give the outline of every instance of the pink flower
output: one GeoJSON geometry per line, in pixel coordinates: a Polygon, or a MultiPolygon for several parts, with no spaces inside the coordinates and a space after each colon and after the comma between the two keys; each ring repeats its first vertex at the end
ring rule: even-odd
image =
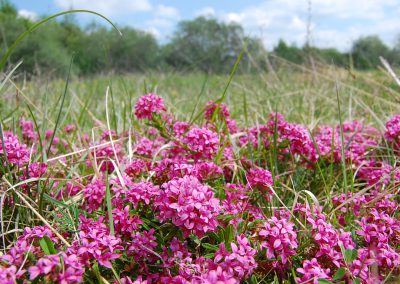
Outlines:
{"type": "Polygon", "coordinates": [[[69,124],[64,127],[64,131],[69,134],[70,132],[71,134],[74,130],[75,132],[76,126],[72,124],[69,124]]]}
{"type": "Polygon", "coordinates": [[[176,121],[173,126],[173,130],[174,134],[178,137],[182,136],[186,131],[188,131],[190,124],[186,122],[176,121]]]}
{"type": "Polygon", "coordinates": [[[322,278],[323,279],[330,280],[331,278],[329,277],[330,269],[323,269],[318,262],[314,257],[311,261],[306,259],[303,263],[303,267],[301,268],[297,268],[297,272],[298,272],[304,275],[296,280],[300,283],[310,283],[319,284],[318,279],[322,278]]]}
{"type": "Polygon", "coordinates": [[[111,261],[117,259],[121,254],[118,252],[123,249],[121,241],[118,237],[110,235],[108,228],[102,222],[104,218],[100,218],[96,222],[91,219],[86,219],[82,216],[80,216],[81,224],[79,227],[80,230],[79,235],[80,239],[73,242],[71,247],[68,248],[67,253],[78,255],[80,262],[84,265],[89,265],[90,261],[95,259],[101,265],[111,269],[111,261]]]}
{"type": "Polygon", "coordinates": [[[46,173],[47,165],[44,163],[40,163],[34,162],[29,165],[28,168],[29,177],[34,178],[38,178],[44,175],[45,171],[46,173]]]}
{"type": "Polygon", "coordinates": [[[34,142],[37,140],[38,136],[34,129],[34,123],[31,121],[27,121],[22,118],[20,121],[20,124],[22,135],[25,140],[25,141],[33,143],[34,142]]]}
{"type": "Polygon", "coordinates": [[[141,173],[146,171],[147,167],[146,163],[142,160],[138,159],[135,159],[129,164],[125,170],[125,173],[132,178],[134,178],[138,177],[141,173]]]}
{"type": "Polygon", "coordinates": [[[240,279],[247,278],[252,274],[253,270],[257,268],[257,264],[254,258],[256,250],[251,247],[250,243],[247,238],[243,235],[236,236],[237,244],[232,242],[231,247],[232,253],[227,252],[223,243],[220,245],[220,249],[215,253],[214,262],[217,264],[230,274],[240,279]]]}
{"type": "Polygon", "coordinates": [[[327,256],[333,264],[340,268],[343,264],[343,257],[341,251],[340,246],[342,246],[346,249],[354,249],[355,245],[351,237],[351,234],[342,230],[343,229],[337,230],[333,225],[326,221],[326,217],[315,208],[312,213],[310,208],[307,208],[307,222],[311,224],[312,228],[311,234],[315,243],[318,245],[319,249],[315,255],[318,258],[322,256],[327,256]]]}
{"type": "Polygon", "coordinates": [[[152,118],[152,114],[156,113],[160,114],[164,111],[166,110],[163,98],[162,98],[155,94],[151,93],[148,94],[140,97],[137,102],[135,106],[135,114],[138,119],[143,119],[145,118],[150,119],[152,118]]]}
{"type": "Polygon", "coordinates": [[[205,128],[193,127],[195,128],[190,129],[188,133],[183,137],[182,141],[191,151],[195,152],[194,157],[197,158],[202,158],[202,157],[206,158],[211,159],[218,149],[219,143],[219,139],[217,133],[211,131],[205,128]]]}
{"type": "Polygon", "coordinates": [[[41,258],[36,262],[36,265],[29,267],[28,271],[30,276],[29,277],[30,281],[40,276],[47,275],[47,281],[55,282],[65,284],[81,282],[83,279],[84,268],[81,265],[76,255],[72,254],[72,256],[62,252],[56,255],[48,255],[41,258]]]}
{"type": "Polygon", "coordinates": [[[194,277],[191,282],[193,284],[216,284],[214,283],[221,284],[239,284],[240,282],[239,280],[235,278],[228,272],[224,270],[221,266],[217,266],[215,270],[210,270],[199,277],[194,277]]]}
{"type": "Polygon", "coordinates": [[[145,157],[152,157],[155,152],[157,149],[158,148],[156,143],[153,141],[146,138],[141,138],[136,144],[134,148],[134,153],[145,157]]]}
{"type": "Polygon", "coordinates": [[[17,283],[16,280],[17,277],[16,276],[17,268],[14,266],[6,267],[2,267],[0,264],[0,283],[5,284],[13,284],[17,283]]]}
{"type": "MultiPolygon", "coordinates": [[[[19,167],[21,167],[29,162],[29,151],[26,145],[19,142],[18,137],[11,133],[6,131],[3,134],[4,141],[0,141],[0,157],[6,155],[8,162],[15,165],[19,167]],[[3,142],[4,144],[4,149],[3,146],[3,142]]],[[[5,158],[4,160],[4,164],[6,162],[5,158]]]]}
{"type": "Polygon", "coordinates": [[[268,190],[269,187],[273,185],[273,181],[272,174],[268,170],[260,169],[250,169],[249,173],[246,175],[249,187],[255,189],[264,190],[262,191],[268,190]]]}
{"type": "Polygon", "coordinates": [[[124,192],[126,197],[125,200],[135,205],[137,205],[141,202],[142,202],[147,205],[151,204],[160,194],[160,190],[158,186],[156,186],[149,182],[141,181],[142,182],[129,184],[127,186],[128,190],[124,192]]]}
{"type": "Polygon", "coordinates": [[[197,178],[192,176],[184,176],[184,177],[176,180],[172,180],[162,185],[163,190],[161,193],[156,203],[161,221],[171,219],[173,224],[181,228],[186,237],[191,233],[193,233],[200,237],[209,231],[214,231],[218,225],[216,218],[221,210],[219,200],[214,197],[214,194],[211,188],[205,185],[201,184],[197,178]]]}
{"type": "Polygon", "coordinates": [[[163,247],[163,251],[162,256],[164,260],[164,264],[163,267],[167,269],[170,269],[177,264],[184,262],[186,260],[191,259],[191,254],[188,250],[187,242],[185,241],[183,242],[179,241],[175,236],[170,242],[170,243],[163,247]]]}
{"type": "Polygon", "coordinates": [[[105,197],[106,186],[104,182],[103,181],[98,179],[89,184],[83,189],[83,193],[85,197],[86,205],[87,208],[89,213],[94,211],[98,209],[102,205],[104,197],[105,197]]]}
{"type": "Polygon", "coordinates": [[[136,262],[142,262],[148,261],[153,264],[158,258],[154,252],[155,252],[157,245],[156,238],[154,235],[155,230],[153,229],[148,230],[150,231],[136,232],[132,235],[132,240],[130,245],[128,248],[128,254],[132,256],[136,262]]]}
{"type": "MultiPolygon", "coordinates": [[[[206,108],[204,114],[205,119],[210,120],[211,120],[218,106],[218,103],[212,100],[207,103],[206,108]]],[[[215,114],[225,118],[229,118],[230,114],[228,108],[225,104],[221,103],[220,102],[219,108],[219,112],[215,114]]]]}
{"type": "Polygon", "coordinates": [[[384,134],[384,136],[388,141],[393,142],[399,142],[400,130],[400,114],[393,116],[386,124],[386,131],[384,134]]]}
{"type": "Polygon", "coordinates": [[[134,231],[138,229],[142,222],[138,216],[136,215],[131,216],[129,212],[129,204],[122,209],[116,208],[113,209],[112,213],[114,221],[115,231],[116,233],[129,237],[134,231]]]}
{"type": "Polygon", "coordinates": [[[264,228],[258,233],[261,238],[261,247],[265,247],[267,250],[267,258],[272,259],[276,259],[280,258],[282,263],[284,264],[288,261],[288,257],[296,254],[295,250],[298,246],[297,235],[294,229],[294,224],[285,219],[278,220],[276,217],[272,217],[264,223],[264,228]]]}
{"type": "Polygon", "coordinates": [[[50,273],[53,270],[59,265],[59,256],[55,255],[48,255],[38,260],[35,266],[33,266],[29,267],[28,271],[30,275],[30,280],[32,280],[36,278],[41,274],[46,275],[50,273]]]}

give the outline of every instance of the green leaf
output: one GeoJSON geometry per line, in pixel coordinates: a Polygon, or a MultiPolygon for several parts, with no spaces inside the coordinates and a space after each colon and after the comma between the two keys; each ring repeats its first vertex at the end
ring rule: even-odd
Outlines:
{"type": "Polygon", "coordinates": [[[195,235],[193,234],[192,233],[189,237],[195,244],[200,245],[201,243],[200,239],[195,235]]]}
{"type": "Polygon", "coordinates": [[[257,277],[253,274],[250,279],[250,283],[253,284],[258,284],[257,277]]]}
{"type": "Polygon", "coordinates": [[[318,284],[333,284],[331,281],[321,278],[319,279],[318,280],[318,284]]]}
{"type": "Polygon", "coordinates": [[[206,254],[203,256],[207,259],[215,258],[214,257],[214,253],[208,253],[210,254],[206,254]]]}
{"type": "Polygon", "coordinates": [[[346,268],[342,267],[338,269],[334,275],[333,278],[334,281],[339,280],[345,276],[346,272],[346,268]]]}
{"type": "Polygon", "coordinates": [[[234,240],[235,230],[233,226],[234,225],[228,225],[225,230],[225,242],[227,245],[231,243],[234,240]]]}
{"type": "Polygon", "coordinates": [[[47,256],[48,255],[57,254],[57,250],[55,249],[54,244],[51,239],[47,236],[45,236],[39,240],[39,243],[41,247],[47,256]]]}
{"type": "Polygon", "coordinates": [[[361,282],[360,278],[355,278],[352,282],[352,284],[360,284],[361,282]]]}
{"type": "Polygon", "coordinates": [[[202,246],[203,247],[208,250],[215,251],[216,251],[220,248],[216,245],[214,245],[207,243],[203,243],[202,246]]]}
{"type": "Polygon", "coordinates": [[[346,263],[350,263],[354,261],[357,257],[358,255],[358,251],[355,249],[352,250],[350,249],[347,250],[346,249],[344,255],[346,263]]]}
{"type": "Polygon", "coordinates": [[[106,197],[107,209],[109,221],[109,226],[111,235],[114,235],[114,221],[112,213],[112,206],[110,190],[108,178],[108,175],[106,175],[106,197]]]}

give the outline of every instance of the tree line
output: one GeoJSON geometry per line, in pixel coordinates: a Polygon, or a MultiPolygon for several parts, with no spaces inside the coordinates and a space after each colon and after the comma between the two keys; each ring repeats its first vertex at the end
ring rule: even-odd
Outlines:
{"type": "MultiPolygon", "coordinates": [[[[122,37],[115,31],[94,23],[84,27],[79,26],[71,14],[60,20],[48,22],[23,40],[14,51],[8,63],[9,67],[15,65],[19,60],[23,60],[22,70],[30,75],[50,74],[55,76],[65,73],[69,66],[71,57],[74,56],[73,72],[79,75],[90,75],[114,72],[116,73],[141,72],[152,70],[166,71],[170,70],[221,73],[229,73],[240,52],[244,50],[240,65],[240,72],[255,72],[266,68],[266,57],[271,53],[297,64],[307,63],[310,57],[320,61],[344,67],[352,66],[362,69],[374,68],[379,65],[379,56],[383,56],[395,66],[400,64],[400,42],[391,49],[383,43],[378,36],[369,36],[356,40],[349,52],[341,52],[334,48],[323,49],[310,46],[298,47],[281,40],[271,52],[267,51],[259,38],[247,36],[242,26],[235,23],[224,23],[211,18],[199,17],[193,20],[182,21],[178,23],[177,29],[168,43],[161,45],[152,34],[130,27],[121,27],[122,37]]],[[[30,19],[19,17],[16,8],[8,2],[3,0],[0,5],[0,43],[2,56],[19,35],[28,29],[33,23],[30,19]]]]}

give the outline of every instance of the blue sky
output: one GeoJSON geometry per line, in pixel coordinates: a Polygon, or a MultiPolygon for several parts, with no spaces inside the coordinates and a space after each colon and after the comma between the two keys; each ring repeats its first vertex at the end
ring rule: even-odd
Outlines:
{"type": "MultiPolygon", "coordinates": [[[[166,42],[175,29],[177,22],[183,20],[192,19],[200,15],[216,18],[221,21],[228,22],[237,22],[243,26],[247,34],[260,37],[267,48],[271,49],[277,42],[281,38],[290,43],[294,43],[300,46],[304,44],[306,37],[309,2],[311,3],[311,41],[315,46],[324,47],[335,47],[341,50],[348,50],[353,42],[361,36],[373,34],[379,35],[388,45],[393,45],[400,34],[400,0],[254,0],[196,0],[69,0],[10,0],[18,9],[21,16],[36,18],[41,15],[47,15],[65,10],[72,7],[76,9],[89,9],[102,13],[120,26],[127,25],[145,30],[153,34],[162,42],[166,42]]],[[[76,18],[83,26],[91,21],[98,21],[94,16],[80,14],[76,18]]]]}

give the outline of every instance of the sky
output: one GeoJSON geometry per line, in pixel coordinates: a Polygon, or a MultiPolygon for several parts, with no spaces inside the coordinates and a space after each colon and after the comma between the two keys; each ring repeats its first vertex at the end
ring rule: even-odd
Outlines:
{"type": "MultiPolygon", "coordinates": [[[[167,42],[171,37],[179,21],[193,19],[199,16],[212,17],[224,22],[236,22],[243,26],[247,35],[261,38],[266,48],[272,49],[281,38],[291,44],[301,46],[306,42],[308,26],[310,31],[310,41],[312,45],[319,47],[334,47],[342,51],[349,50],[353,42],[362,36],[377,35],[389,46],[393,46],[400,35],[400,0],[230,0],[95,0],[10,0],[18,9],[20,16],[36,19],[40,16],[48,15],[70,9],[87,9],[96,11],[104,15],[119,26],[130,26],[151,32],[161,43],[167,42]]],[[[85,25],[93,21],[102,21],[92,15],[80,14],[75,16],[81,25],[85,25]]]]}

